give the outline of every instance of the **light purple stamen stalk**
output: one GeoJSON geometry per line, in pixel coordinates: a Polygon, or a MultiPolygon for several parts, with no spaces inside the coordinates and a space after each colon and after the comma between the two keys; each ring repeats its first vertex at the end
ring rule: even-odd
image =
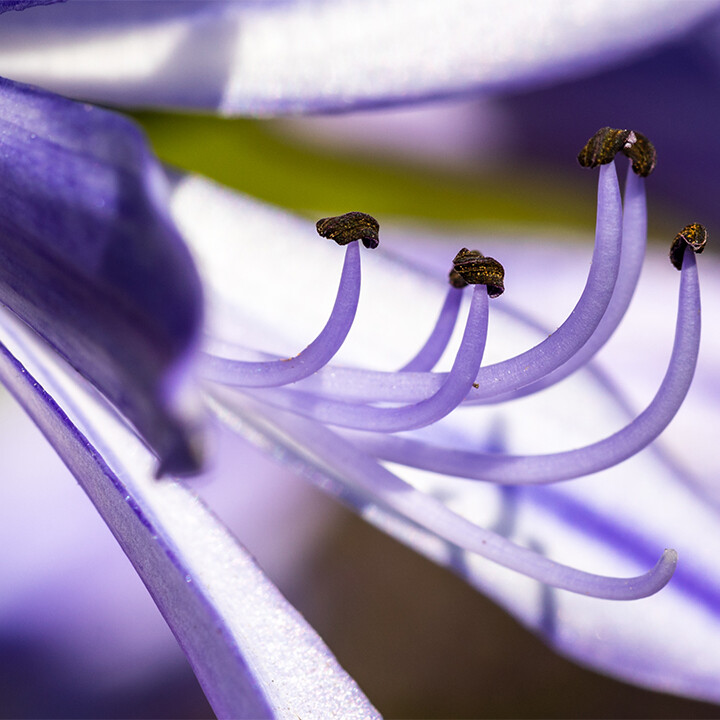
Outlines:
{"type": "Polygon", "coordinates": [[[433,330],[425,343],[412,360],[400,369],[400,372],[417,372],[430,371],[436,365],[446,348],[452,335],[457,319],[462,297],[462,289],[449,285],[446,297],[433,330]]]}
{"type": "Polygon", "coordinates": [[[412,439],[357,436],[357,443],[378,457],[403,464],[449,475],[504,484],[543,484],[576,478],[612,467],[642,450],[662,432],[675,415],[685,398],[695,370],[700,340],[700,298],[696,260],[693,252],[686,247],[681,274],[676,331],[672,354],[665,377],[655,397],[646,409],[627,426],[609,437],[585,447],[555,454],[518,456],[490,454],[436,447],[412,439]]]}
{"type": "Polygon", "coordinates": [[[291,358],[256,362],[236,360],[205,354],[201,373],[206,379],[238,387],[275,387],[296,382],[314,373],[329,362],[344,342],[355,318],[360,293],[361,275],[359,243],[353,242],[347,245],[344,264],[336,299],[330,316],[324,328],[314,341],[296,356],[291,358]]]}
{"type": "Polygon", "coordinates": [[[606,343],[620,324],[631,302],[640,274],[644,258],[647,241],[647,216],[644,178],[632,171],[632,167],[629,163],[624,196],[622,243],[620,265],[612,297],[603,318],[587,342],[565,363],[541,379],[518,390],[488,399],[488,402],[498,403],[532,394],[557,383],[588,363],[606,343]]]}
{"type": "MultiPolygon", "coordinates": [[[[245,421],[262,424],[262,433],[282,438],[283,445],[291,447],[313,465],[319,464],[325,474],[337,477],[355,493],[366,498],[368,503],[423,528],[450,543],[553,587],[597,598],[620,600],[632,600],[652,595],[667,584],[676,567],[677,553],[673,550],[665,550],[655,567],[643,575],[629,578],[608,577],[585,572],[563,565],[516,544],[493,532],[475,525],[452,511],[435,498],[417,490],[382,466],[371,457],[321,424],[281,411],[271,409],[265,404],[221,392],[218,396],[219,404],[237,414],[245,421]]],[[[316,478],[317,483],[324,482],[322,478],[316,478]]]]}
{"type": "MultiPolygon", "coordinates": [[[[481,402],[514,391],[540,379],[565,363],[588,341],[600,323],[611,300],[620,264],[622,232],[622,205],[614,162],[600,167],[598,194],[596,240],[590,270],[584,290],[574,309],[562,325],[550,336],[528,351],[510,359],[480,368],[476,380],[479,388],[472,388],[465,403],[481,402]]],[[[418,402],[437,392],[447,374],[414,372],[398,373],[340,368],[329,368],[303,381],[302,389],[317,392],[336,399],[353,399],[360,402],[418,402]]]]}
{"type": "Polygon", "coordinates": [[[484,350],[488,318],[488,295],[485,285],[475,285],[463,338],[452,369],[437,392],[429,398],[408,406],[391,408],[349,403],[320,398],[314,395],[288,390],[267,390],[257,394],[264,402],[323,422],[348,428],[381,432],[394,432],[419,428],[433,423],[452,412],[467,394],[477,374],[484,350]]]}

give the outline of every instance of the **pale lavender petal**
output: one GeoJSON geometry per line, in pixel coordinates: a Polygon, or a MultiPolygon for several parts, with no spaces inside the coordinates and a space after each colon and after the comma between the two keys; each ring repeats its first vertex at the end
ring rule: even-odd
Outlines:
{"type": "Polygon", "coordinates": [[[3,336],[13,353],[24,356],[22,366],[6,347],[0,347],[0,372],[3,381],[43,431],[100,512],[142,578],[187,655],[210,701],[219,717],[327,717],[342,713],[349,717],[378,717],[376,712],[312,630],[264,576],[255,563],[185,486],[173,481],[156,481],[152,476],[152,459],[139,441],[95,395],[89,387],[84,388],[36,338],[9,316],[2,316],[3,336]],[[63,412],[42,387],[50,388],[68,412],[63,412]]]}
{"type": "Polygon", "coordinates": [[[221,3],[207,3],[204,11],[193,2],[162,3],[163,11],[148,12],[147,7],[160,3],[104,1],[87,14],[88,3],[71,3],[16,17],[0,26],[0,74],[43,85],[56,91],[91,100],[132,105],[211,107],[226,113],[278,113],[341,109],[519,87],[581,75],[632,56],[691,28],[718,9],[717,1],[703,0],[691,3],[651,0],[635,3],[549,0],[539,3],[448,0],[440,5],[430,0],[365,0],[221,3]]]}
{"type": "MultiPolygon", "coordinates": [[[[679,550],[679,570],[659,594],[637,603],[609,604],[565,592],[548,592],[533,581],[464,551],[376,506],[365,505],[342,481],[342,472],[329,480],[322,462],[307,467],[327,489],[358,508],[363,516],[438,562],[450,567],[510,610],[521,621],[546,637],[559,651],[590,666],[647,686],[719,701],[720,656],[714,651],[720,636],[720,595],[715,568],[720,548],[717,513],[720,497],[713,479],[719,469],[713,434],[718,422],[717,359],[720,348],[716,334],[706,333],[694,388],[664,439],[678,455],[673,466],[649,450],[598,476],[551,488],[500,488],[403,468],[401,478],[479,526],[493,529],[510,540],[569,565],[600,574],[634,575],[653,565],[659,548],[669,545],[679,550]],[[695,473],[678,474],[678,468],[687,466],[695,473]]],[[[478,247],[503,260],[508,276],[522,280],[497,301],[530,308],[542,296],[544,319],[549,325],[564,318],[581,288],[590,253],[580,245],[556,244],[546,237],[511,243],[500,237],[477,238],[446,232],[441,243],[415,229],[406,233],[387,228],[384,247],[364,269],[364,283],[374,288],[359,310],[356,324],[338,358],[345,363],[368,361],[376,368],[399,367],[409,348],[422,346],[432,326],[444,298],[447,244],[478,247]],[[536,269],[552,258],[555,293],[546,293],[546,279],[536,269]],[[411,251],[398,263],[387,248],[412,238],[411,251]],[[413,258],[425,264],[418,272],[412,268],[413,258]],[[420,322],[407,323],[410,308],[420,322]]],[[[241,222],[249,237],[268,237],[274,227],[277,250],[297,259],[299,290],[320,292],[317,267],[333,260],[311,251],[312,225],[196,178],[185,178],[174,187],[173,211],[218,296],[231,306],[261,297],[264,301],[243,315],[252,346],[255,325],[280,348],[323,319],[321,312],[309,313],[302,328],[286,326],[281,309],[298,287],[281,288],[278,299],[247,277],[250,287],[237,287],[237,278],[216,258],[247,257],[252,260],[261,252],[250,239],[240,247],[230,228],[241,222]],[[193,218],[202,207],[202,222],[193,218]]],[[[584,370],[540,394],[498,407],[467,408],[465,417],[452,416],[416,435],[426,439],[518,453],[551,452],[588,443],[626,422],[625,410],[584,370]],[[593,408],[592,415],[577,408],[593,408]]],[[[654,347],[670,347],[676,276],[663,253],[651,254],[632,306],[615,336],[598,354],[633,404],[646,405],[663,378],[654,347]],[[637,338],[648,334],[653,339],[647,353],[638,356],[637,338]]],[[[491,323],[488,353],[500,331],[503,348],[491,358],[496,362],[538,341],[527,326],[503,315],[501,325],[491,323]]],[[[274,452],[294,462],[301,447],[281,433],[274,452]]],[[[714,283],[706,283],[705,312],[720,308],[720,297],[714,283]]],[[[719,270],[706,253],[701,270],[716,275],[719,270]]]]}
{"type": "Polygon", "coordinates": [[[188,366],[196,350],[203,311],[202,290],[194,264],[167,211],[168,185],[140,130],[124,117],[0,78],[0,253],[0,301],[51,343],[56,350],[101,390],[137,428],[160,459],[161,471],[196,472],[199,461],[194,437],[197,411],[188,366]]]}
{"type": "MultiPolygon", "coordinates": [[[[20,715],[17,701],[23,697],[39,718],[56,716],[73,696],[73,714],[82,715],[81,707],[95,707],[93,714],[119,706],[142,713],[149,696],[166,697],[175,714],[182,712],[182,704],[201,695],[181,650],[145,587],[92,504],[29,417],[3,390],[0,394],[0,432],[4,440],[0,464],[0,568],[0,644],[5,664],[15,648],[27,662],[3,674],[6,684],[13,677],[13,687],[4,686],[2,707],[20,715]],[[173,701],[168,695],[167,682],[183,683],[173,701]]],[[[337,517],[326,499],[253,446],[226,430],[213,440],[213,469],[193,482],[192,487],[251,552],[270,579],[304,601],[315,590],[304,582],[319,547],[328,540],[337,517]]]]}

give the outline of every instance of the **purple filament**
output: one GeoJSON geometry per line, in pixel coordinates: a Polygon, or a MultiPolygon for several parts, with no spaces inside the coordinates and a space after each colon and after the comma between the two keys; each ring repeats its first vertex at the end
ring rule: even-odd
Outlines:
{"type": "Polygon", "coordinates": [[[414,404],[401,407],[379,407],[363,404],[357,404],[321,398],[315,395],[285,390],[266,390],[256,396],[270,404],[322,422],[353,429],[369,430],[377,432],[394,432],[419,428],[433,423],[452,412],[467,394],[478,372],[485,346],[488,318],[488,295],[485,285],[475,285],[464,334],[451,371],[445,377],[445,381],[432,396],[414,404]]]}
{"type": "Polygon", "coordinates": [[[691,383],[696,364],[700,338],[700,298],[697,269],[694,252],[686,248],[681,275],[675,338],[672,353],[665,376],[657,393],[647,408],[623,429],[600,441],[584,447],[564,452],[541,455],[501,455],[443,448],[406,438],[388,438],[380,436],[358,436],[357,442],[376,456],[387,460],[448,475],[503,484],[543,484],[576,478],[609,468],[636,454],[656,438],[670,422],[683,402],[691,383]]]}
{"type": "Polygon", "coordinates": [[[533,394],[553,385],[587,364],[606,343],[616,330],[625,315],[633,296],[640,274],[644,258],[647,239],[647,219],[645,186],[644,179],[632,171],[632,166],[628,164],[623,213],[623,236],[620,265],[612,297],[604,316],[588,341],[565,363],[539,380],[520,389],[489,399],[493,404],[533,394]]]}
{"type": "Polygon", "coordinates": [[[236,360],[205,354],[202,371],[204,378],[225,384],[242,387],[275,387],[296,382],[314,373],[329,362],[344,342],[355,318],[360,293],[361,275],[359,243],[353,242],[347,245],[344,264],[336,299],[329,319],[317,338],[294,358],[254,362],[236,360]]]}
{"type": "Polygon", "coordinates": [[[445,300],[433,330],[425,343],[412,360],[400,369],[400,372],[415,372],[430,371],[436,365],[446,348],[450,339],[456,323],[462,298],[462,289],[449,285],[445,300]]]}
{"type": "MultiPolygon", "coordinates": [[[[590,270],[584,290],[575,307],[563,324],[550,336],[531,349],[513,358],[480,368],[475,381],[480,387],[471,389],[466,403],[480,402],[517,390],[540,379],[565,363],[588,341],[600,323],[611,300],[620,265],[622,232],[622,206],[614,162],[600,167],[598,192],[596,240],[590,270]]],[[[427,398],[437,391],[444,381],[446,373],[413,372],[397,373],[339,368],[331,368],[304,382],[303,389],[314,390],[335,398],[353,399],[362,402],[417,402],[427,398]]]]}
{"type": "MultiPolygon", "coordinates": [[[[415,489],[385,468],[373,458],[321,424],[286,412],[274,410],[260,402],[252,402],[238,396],[224,397],[219,402],[243,419],[252,419],[262,425],[262,431],[280,439],[304,460],[322,468],[323,474],[339,480],[341,484],[382,512],[387,512],[430,532],[455,546],[474,553],[550,586],[593,597],[617,600],[632,600],[652,595],[666,585],[678,564],[675,550],[665,550],[655,567],[643,575],[629,578],[607,577],[581,571],[558,563],[519,545],[456,514],[435,498],[415,489]]],[[[316,482],[323,484],[325,478],[311,475],[316,482]]]]}

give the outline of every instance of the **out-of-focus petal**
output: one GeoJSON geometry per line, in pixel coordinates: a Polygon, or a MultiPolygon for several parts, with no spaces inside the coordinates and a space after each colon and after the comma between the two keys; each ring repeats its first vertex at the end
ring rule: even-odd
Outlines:
{"type": "Polygon", "coordinates": [[[376,712],[309,626],[270,583],[248,555],[183,484],[153,480],[151,457],[134,435],[57,360],[49,355],[46,346],[8,314],[2,317],[3,336],[8,347],[0,347],[0,377],[48,438],[90,497],[134,565],[186,653],[215,711],[221,717],[378,717],[376,712]],[[48,388],[69,413],[63,412],[44,388],[48,388]],[[23,365],[14,356],[23,357],[23,365]]]}
{"type": "Polygon", "coordinates": [[[62,2],[66,2],[66,0],[0,0],[0,14],[4,13],[11,10],[20,11],[39,5],[47,5],[62,2]]]}
{"type": "MultiPolygon", "coordinates": [[[[455,511],[553,559],[594,572],[629,576],[651,566],[664,546],[678,549],[678,572],[666,588],[653,597],[632,603],[608,603],[549,588],[461,551],[364,502],[356,508],[364,517],[460,575],[495,599],[564,654],[603,671],[656,689],[720,701],[720,658],[714,650],[720,639],[720,586],[716,570],[720,547],[718,492],[694,476],[693,469],[715,478],[718,465],[712,434],[719,421],[718,404],[707,399],[717,395],[716,342],[705,337],[696,382],[678,416],[656,446],[602,474],[548,488],[502,488],[393,467],[405,480],[443,500],[455,511]]],[[[501,260],[506,269],[507,293],[493,302],[487,350],[490,363],[531,347],[539,338],[501,312],[505,303],[534,309],[540,296],[548,331],[560,324],[580,292],[590,257],[590,248],[544,243],[503,243],[502,239],[443,235],[443,245],[414,231],[407,235],[383,227],[384,245],[365,263],[363,293],[355,326],[340,354],[343,363],[370,359],[373,365],[390,369],[420,345],[442,301],[449,247],[474,246],[501,260]],[[553,293],[547,293],[547,277],[537,271],[552,255],[553,293]],[[410,251],[401,263],[389,254],[393,246],[410,251]],[[424,269],[412,270],[414,258],[425,262],[424,269]]],[[[212,296],[224,297],[223,306],[243,305],[242,327],[264,326],[271,351],[283,352],[282,334],[304,333],[322,320],[322,306],[333,300],[324,245],[312,237],[312,224],[232,193],[193,176],[176,183],[171,208],[207,276],[212,296]],[[255,277],[256,256],[278,253],[292,269],[292,277],[263,291],[264,277],[255,277]],[[287,313],[297,296],[307,299],[304,311],[288,324],[287,313]]],[[[503,406],[460,411],[417,435],[442,443],[512,452],[549,452],[579,446],[610,434],[628,421],[624,410],[595,374],[587,369],[548,391],[503,406]],[[580,408],[593,407],[592,415],[578,413],[580,408]]],[[[617,334],[601,352],[599,361],[610,373],[617,366],[620,388],[631,393],[630,401],[643,408],[658,387],[672,346],[678,275],[664,256],[652,259],[634,306],[617,334]],[[652,351],[637,347],[638,338],[652,337],[652,351]]],[[[265,418],[256,418],[256,428],[271,435],[278,454],[294,462],[310,460],[265,418]]],[[[334,479],[322,481],[322,487],[352,505],[352,494],[334,479]]],[[[720,295],[706,283],[706,310],[720,312],[720,295]]],[[[712,258],[702,257],[700,277],[720,272],[712,258]]]]}
{"type": "Polygon", "coordinates": [[[658,203],[667,204],[682,224],[685,217],[700,218],[707,227],[717,226],[720,216],[720,209],[716,200],[720,189],[716,169],[720,160],[720,152],[714,119],[720,107],[720,58],[717,39],[720,32],[718,20],[705,24],[683,42],[679,42],[619,67],[609,67],[595,76],[512,95],[499,101],[497,112],[503,116],[516,135],[505,144],[507,162],[541,163],[545,171],[560,164],[556,148],[570,139],[577,144],[584,142],[585,128],[596,126],[599,121],[617,127],[635,128],[651,138],[659,152],[660,161],[651,181],[653,195],[658,203]],[[674,120],[678,106],[684,108],[680,127],[674,120]]]}
{"type": "Polygon", "coordinates": [[[179,473],[197,469],[192,386],[187,368],[196,346],[202,318],[202,289],[193,263],[166,209],[166,180],[138,127],[121,116],[0,78],[0,290],[0,300],[53,345],[71,364],[102,391],[137,428],[160,459],[162,469],[179,473]]]}
{"type": "Polygon", "coordinates": [[[12,17],[0,24],[0,73],[77,97],[119,104],[217,108],[226,113],[276,113],[319,110],[341,110],[363,105],[400,102],[543,82],[581,74],[620,61],[689,28],[719,8],[716,0],[677,3],[673,0],[637,0],[631,3],[588,0],[496,3],[491,0],[448,0],[440,5],[430,0],[365,0],[217,3],[194,3],[115,2],[107,0],[89,11],[85,2],[12,17]]]}
{"type": "MultiPolygon", "coordinates": [[[[14,648],[22,647],[21,658],[33,658],[12,671],[19,686],[3,690],[3,708],[10,713],[14,700],[27,699],[29,712],[50,717],[68,697],[95,708],[116,702],[118,695],[127,697],[126,709],[143,700],[129,699],[184,672],[184,655],[139,578],[96,511],[65,466],[22,409],[5,392],[0,393],[0,432],[4,440],[0,469],[0,546],[6,549],[0,556],[0,652],[6,663],[14,648]],[[36,673],[40,665],[48,672],[36,673]]],[[[226,429],[213,444],[213,464],[206,474],[192,481],[192,486],[242,541],[274,583],[306,598],[314,589],[301,581],[315,549],[328,538],[329,526],[335,519],[328,501],[254,447],[226,429]]]]}

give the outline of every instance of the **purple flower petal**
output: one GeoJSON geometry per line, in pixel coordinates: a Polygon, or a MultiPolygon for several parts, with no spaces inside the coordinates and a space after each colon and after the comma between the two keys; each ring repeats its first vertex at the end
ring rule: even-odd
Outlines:
{"type": "MultiPolygon", "coordinates": [[[[564,654],[608,673],[663,690],[719,701],[720,656],[714,650],[720,636],[720,591],[715,570],[720,549],[720,497],[713,479],[720,470],[713,438],[718,419],[717,337],[711,333],[702,339],[707,358],[700,358],[695,385],[663,441],[670,443],[678,459],[673,463],[653,448],[599,475],[552,488],[500,488],[402,468],[401,478],[480,527],[491,528],[509,540],[561,562],[600,574],[634,575],[652,566],[665,546],[675,547],[680,555],[677,573],[660,593],[638,603],[613,604],[547,588],[467,552],[374,503],[344,480],[347,471],[335,465],[329,475],[323,449],[309,465],[309,475],[319,477],[325,489],[357,508],[364,517],[441,564],[450,567],[500,603],[564,654]]],[[[332,299],[319,278],[333,259],[312,242],[312,225],[196,178],[186,177],[174,187],[172,211],[194,249],[213,293],[241,313],[249,344],[279,352],[322,319],[322,305],[332,299]],[[257,256],[268,251],[252,242],[240,243],[229,229],[241,222],[245,237],[273,237],[273,246],[295,268],[293,285],[264,290],[248,271],[257,256]],[[320,307],[303,314],[304,323],[287,325],[281,309],[297,291],[318,299],[320,307]],[[238,265],[245,258],[244,284],[224,264],[238,265]]],[[[421,347],[444,300],[447,246],[476,246],[500,259],[513,282],[501,302],[534,308],[542,296],[545,321],[551,328],[568,314],[588,266],[589,249],[550,241],[513,243],[491,238],[443,237],[442,244],[411,230],[412,250],[400,263],[387,252],[403,235],[384,227],[385,247],[365,264],[363,283],[372,290],[360,305],[353,331],[338,355],[342,363],[369,362],[377,368],[398,366],[412,347],[421,347]],[[551,258],[555,292],[546,293],[546,279],[536,269],[551,258]],[[425,270],[413,271],[411,258],[420,257],[437,270],[435,282],[425,270]]],[[[584,445],[627,423],[626,410],[585,370],[544,392],[503,406],[470,408],[414,435],[428,440],[519,453],[549,452],[584,445]]],[[[634,404],[645,405],[661,382],[663,369],[655,359],[670,352],[677,277],[665,254],[651,256],[638,290],[640,308],[631,307],[616,336],[598,353],[634,404]],[[638,349],[638,339],[651,335],[650,346],[638,349]]],[[[500,360],[537,342],[537,335],[504,314],[501,330],[491,324],[487,350],[500,360]]],[[[275,454],[294,462],[305,449],[284,430],[275,435],[275,454]]],[[[720,296],[712,283],[705,283],[705,308],[720,308],[720,296]]],[[[267,433],[274,433],[267,417],[251,412],[246,420],[267,433]]],[[[699,273],[718,273],[711,257],[703,256],[699,273]]]]}
{"type": "Polygon", "coordinates": [[[196,345],[202,316],[202,290],[192,259],[166,210],[166,180],[137,128],[121,116],[0,78],[0,284],[0,300],[41,335],[132,422],[160,459],[161,471],[180,473],[197,470],[198,461],[193,438],[192,391],[188,370],[196,345]]]}
{"type": "Polygon", "coordinates": [[[521,86],[581,75],[624,59],[693,27],[719,8],[712,0],[680,3],[669,0],[611,4],[586,1],[500,4],[489,0],[447,0],[440,6],[431,0],[313,2],[205,3],[205,10],[196,3],[111,2],[107,0],[88,11],[86,3],[71,4],[9,19],[0,26],[0,74],[39,84],[75,97],[129,105],[212,107],[227,113],[280,113],[337,109],[401,102],[521,86]]]}
{"type": "Polygon", "coordinates": [[[248,555],[184,485],[170,481],[157,482],[151,475],[152,458],[128,429],[73,377],[36,337],[9,316],[0,316],[4,336],[12,350],[0,345],[0,377],[48,438],[102,515],[150,591],[188,657],[218,717],[267,717],[312,716],[378,717],[374,709],[308,625],[269,582],[248,555]],[[44,387],[49,388],[68,411],[62,411],[44,387]],[[22,365],[13,354],[24,356],[22,365]]]}
{"type": "Polygon", "coordinates": [[[11,10],[20,11],[39,5],[48,5],[61,2],[65,2],[68,0],[0,0],[0,14],[4,13],[11,10]]]}

